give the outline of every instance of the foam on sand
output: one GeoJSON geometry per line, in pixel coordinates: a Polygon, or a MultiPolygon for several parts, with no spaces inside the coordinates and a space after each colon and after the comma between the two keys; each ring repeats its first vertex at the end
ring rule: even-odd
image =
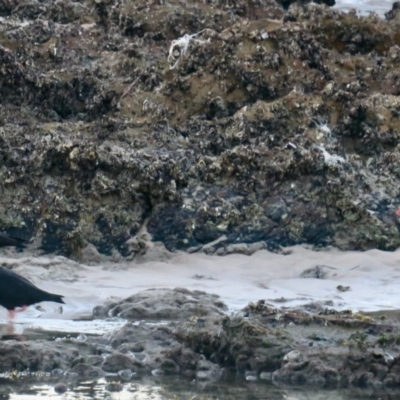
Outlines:
{"type": "MultiPolygon", "coordinates": [[[[363,252],[343,252],[332,248],[319,251],[313,251],[303,246],[288,248],[289,255],[276,254],[263,250],[249,256],[234,254],[221,257],[202,254],[189,254],[178,252],[162,259],[166,261],[150,261],[139,264],[132,262],[113,263],[105,262],[100,265],[83,265],[61,257],[8,256],[0,258],[1,265],[12,266],[14,270],[31,280],[42,289],[65,296],[66,303],[60,315],[58,304],[42,303],[43,312],[33,306],[17,316],[17,324],[33,327],[84,332],[102,331],[114,328],[114,323],[97,321],[71,322],[71,320],[90,315],[92,308],[110,297],[123,298],[149,288],[168,288],[183,287],[193,290],[201,290],[220,295],[222,299],[233,310],[242,309],[248,302],[264,299],[271,305],[288,307],[297,306],[317,301],[339,310],[370,311],[400,309],[400,250],[393,252],[374,250],[363,252]],[[339,285],[350,288],[344,292],[337,289],[339,285]],[[323,277],[313,272],[323,271],[323,277]],[[303,273],[311,268],[311,273],[303,273]]],[[[0,308],[0,319],[6,322],[7,312],[0,308]]]]}

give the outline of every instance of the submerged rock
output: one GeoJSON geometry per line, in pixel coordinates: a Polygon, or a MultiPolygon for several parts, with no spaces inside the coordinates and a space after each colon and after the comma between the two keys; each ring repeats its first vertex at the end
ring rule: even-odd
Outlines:
{"type": "Polygon", "coordinates": [[[99,378],[105,375],[105,372],[101,369],[97,367],[83,363],[80,363],[75,365],[72,369],[68,370],[67,373],[77,374],[76,375],[77,377],[84,378],[99,378]]]}
{"type": "Polygon", "coordinates": [[[131,357],[127,356],[127,355],[115,352],[110,355],[106,357],[102,365],[102,369],[107,372],[114,372],[112,373],[118,372],[122,369],[128,369],[136,371],[141,367],[141,363],[131,357]]]}

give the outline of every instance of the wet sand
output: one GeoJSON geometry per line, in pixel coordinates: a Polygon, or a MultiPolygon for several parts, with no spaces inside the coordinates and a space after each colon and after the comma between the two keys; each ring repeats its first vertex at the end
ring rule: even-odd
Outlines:
{"type": "MultiPolygon", "coordinates": [[[[289,255],[277,254],[263,250],[249,256],[235,254],[221,257],[202,254],[166,253],[163,257],[166,261],[148,261],[143,263],[127,262],[113,263],[105,262],[100,265],[86,265],[77,263],[62,257],[38,257],[19,255],[0,256],[1,265],[10,267],[45,290],[64,295],[66,303],[61,314],[58,304],[42,303],[40,311],[33,306],[17,316],[17,328],[28,327],[73,332],[102,333],[113,330],[124,321],[94,321],[78,319],[90,319],[91,309],[110,297],[124,298],[144,289],[185,287],[191,290],[200,290],[220,295],[222,300],[234,311],[241,309],[249,302],[265,299],[267,303],[279,307],[299,306],[316,301],[340,310],[347,309],[362,311],[394,310],[400,307],[399,285],[400,279],[400,250],[389,252],[374,250],[363,252],[343,252],[332,248],[319,251],[314,251],[303,246],[296,246],[288,249],[289,255]],[[319,271],[324,274],[323,279],[316,277],[319,271]],[[337,286],[348,289],[341,292],[337,286]],[[304,277],[304,271],[311,269],[304,277]]],[[[0,322],[6,322],[6,310],[0,309],[0,322]]]]}

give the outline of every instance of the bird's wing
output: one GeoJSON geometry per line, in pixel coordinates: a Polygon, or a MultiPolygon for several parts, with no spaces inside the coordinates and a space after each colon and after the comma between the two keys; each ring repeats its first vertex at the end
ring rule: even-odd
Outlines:
{"type": "Polygon", "coordinates": [[[26,284],[39,290],[34,284],[24,277],[20,275],[9,269],[2,267],[0,267],[0,279],[1,279],[5,282],[6,282],[11,279],[12,280],[18,282],[23,282],[26,284]]]}

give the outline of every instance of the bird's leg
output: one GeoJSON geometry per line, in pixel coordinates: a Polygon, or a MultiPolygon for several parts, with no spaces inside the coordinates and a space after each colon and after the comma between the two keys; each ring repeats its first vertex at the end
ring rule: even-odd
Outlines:
{"type": "Polygon", "coordinates": [[[10,335],[14,335],[14,324],[13,324],[16,313],[22,312],[26,310],[27,308],[27,306],[25,305],[23,306],[18,310],[16,309],[8,310],[9,324],[8,322],[7,330],[7,334],[10,335]]]}
{"type": "Polygon", "coordinates": [[[25,305],[19,308],[20,309],[15,309],[15,308],[11,310],[8,310],[8,314],[10,322],[11,320],[12,322],[16,314],[24,311],[29,307],[25,305]]]}
{"type": "Polygon", "coordinates": [[[26,310],[28,306],[25,305],[18,309],[14,309],[8,310],[9,323],[10,322],[12,324],[16,313],[18,313],[22,312],[26,310]]]}
{"type": "Polygon", "coordinates": [[[29,307],[25,305],[23,305],[23,306],[18,309],[19,310],[14,309],[13,312],[14,310],[14,314],[17,313],[19,313],[24,311],[29,307]]]}
{"type": "Polygon", "coordinates": [[[7,327],[7,334],[9,335],[13,335],[14,333],[14,327],[13,322],[15,315],[16,312],[15,309],[11,309],[13,310],[8,310],[8,317],[9,321],[7,327]]]}

